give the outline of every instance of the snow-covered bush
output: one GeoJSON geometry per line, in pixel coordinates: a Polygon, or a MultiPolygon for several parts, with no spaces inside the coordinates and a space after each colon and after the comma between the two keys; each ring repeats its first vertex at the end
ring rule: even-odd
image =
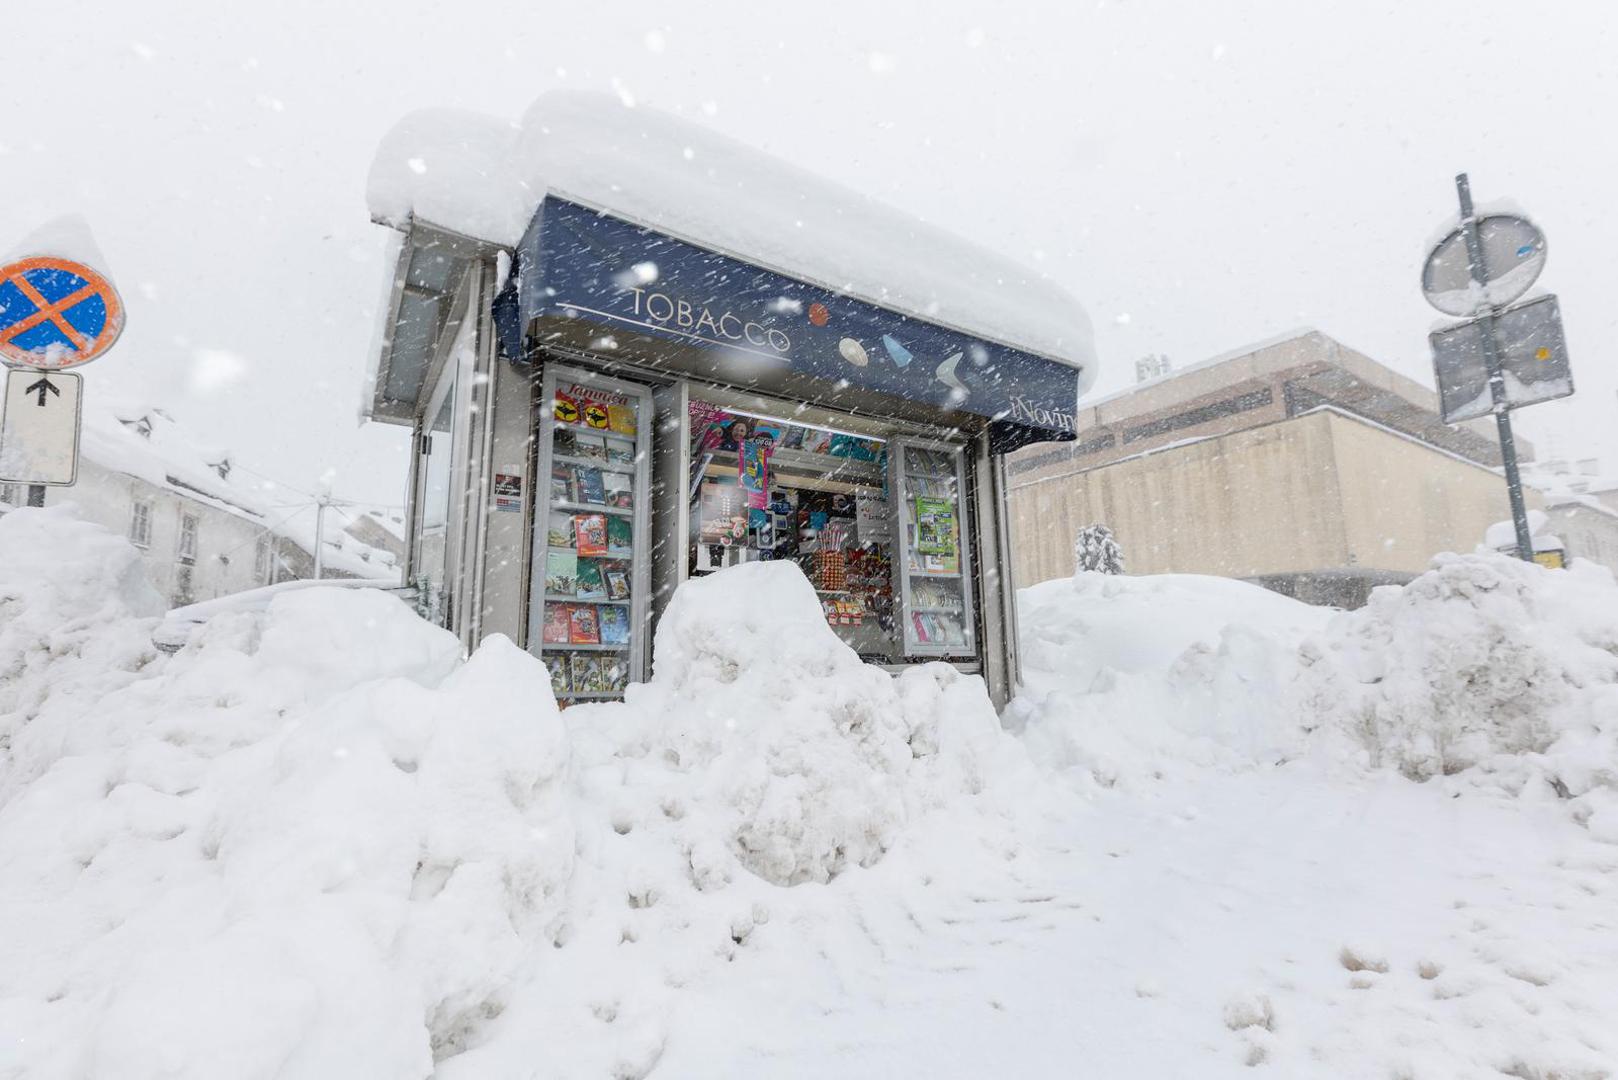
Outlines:
{"type": "Polygon", "coordinates": [[[1075,540],[1075,572],[1116,575],[1124,573],[1124,563],[1121,547],[1117,542],[1110,527],[1102,524],[1092,524],[1081,529],[1075,540]]]}

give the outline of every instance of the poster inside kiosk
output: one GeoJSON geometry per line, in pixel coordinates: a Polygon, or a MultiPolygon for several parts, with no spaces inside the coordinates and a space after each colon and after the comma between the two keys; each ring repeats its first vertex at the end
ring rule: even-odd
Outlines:
{"type": "Polygon", "coordinates": [[[71,486],[76,479],[83,378],[77,373],[21,368],[7,370],[3,409],[0,419],[0,482],[34,485],[71,486]]]}

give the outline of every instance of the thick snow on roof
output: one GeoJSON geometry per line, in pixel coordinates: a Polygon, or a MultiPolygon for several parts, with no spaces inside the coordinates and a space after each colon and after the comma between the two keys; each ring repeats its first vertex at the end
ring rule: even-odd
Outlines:
{"type": "MultiPolygon", "coordinates": [[[[85,458],[110,471],[124,474],[259,524],[310,552],[314,550],[315,517],[312,505],[304,512],[291,505],[304,497],[263,481],[243,478],[232,468],[228,449],[205,446],[190,438],[167,411],[151,403],[129,400],[90,399],[85,401],[80,451],[85,458]]],[[[331,569],[366,577],[388,577],[397,573],[390,554],[369,548],[342,531],[343,519],[328,511],[325,562],[331,569]]]]}
{"type": "Polygon", "coordinates": [[[510,248],[517,243],[546,192],[602,209],[679,238],[936,323],[1082,367],[1081,393],[1092,385],[1096,372],[1092,325],[1080,303],[1049,279],[989,250],[689,121],[643,107],[630,108],[608,95],[555,90],[539,98],[517,124],[463,111],[431,110],[410,114],[384,138],[371,168],[368,197],[374,219],[403,229],[413,218],[510,248]]]}

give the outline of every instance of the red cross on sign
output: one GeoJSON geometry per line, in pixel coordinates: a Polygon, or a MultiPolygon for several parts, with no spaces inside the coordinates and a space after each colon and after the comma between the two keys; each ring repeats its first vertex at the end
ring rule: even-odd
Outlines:
{"type": "Polygon", "coordinates": [[[42,255],[0,267],[0,357],[9,362],[38,368],[59,369],[80,365],[98,357],[115,343],[124,326],[124,307],[115,289],[103,275],[82,263],[42,255]]]}

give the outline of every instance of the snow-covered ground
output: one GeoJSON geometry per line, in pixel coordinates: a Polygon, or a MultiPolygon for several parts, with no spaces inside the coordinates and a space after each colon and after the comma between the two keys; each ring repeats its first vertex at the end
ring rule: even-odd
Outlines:
{"type": "Polygon", "coordinates": [[[687,585],[658,629],[655,678],[620,704],[556,710],[543,667],[501,638],[462,661],[455,641],[382,592],[309,588],[209,620],[171,657],[150,644],[158,607],[130,547],[60,508],[0,519],[0,1077],[717,1077],[1038,1076],[1607,1077],[1618,1067],[1618,590],[1603,572],[1552,572],[1494,557],[1453,558],[1355,614],[1313,610],[1239,583],[1175,577],[1051,581],[1023,593],[1026,692],[997,719],[978,681],[933,664],[896,679],[861,665],[825,627],[809,586],[788,564],[751,564],[687,585]]]}

